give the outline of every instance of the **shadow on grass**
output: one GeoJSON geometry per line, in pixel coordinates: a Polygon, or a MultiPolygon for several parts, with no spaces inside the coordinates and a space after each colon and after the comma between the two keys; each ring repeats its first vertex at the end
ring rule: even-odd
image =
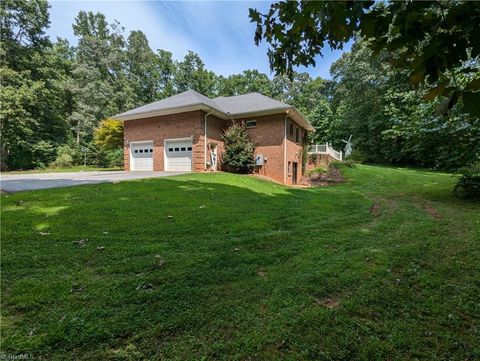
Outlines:
{"type": "MultiPolygon", "coordinates": [[[[442,244],[441,235],[449,230],[446,225],[427,218],[418,210],[407,208],[376,218],[368,212],[372,201],[362,187],[368,175],[354,183],[318,189],[295,189],[252,178],[229,175],[193,175],[21,193],[2,198],[2,299],[4,318],[2,352],[28,352],[37,356],[72,359],[80,352],[86,358],[106,358],[121,355],[136,359],[163,358],[245,358],[278,358],[285,354],[300,355],[306,349],[313,360],[326,351],[338,359],[375,349],[384,359],[411,334],[422,306],[435,302],[437,313],[422,317],[438,320],[456,300],[441,305],[436,291],[425,296],[412,292],[412,283],[398,284],[395,278],[417,277],[401,274],[404,270],[427,263],[429,268],[441,263],[433,255],[442,244]],[[335,299],[337,310],[318,306],[326,299],[335,299]],[[401,302],[412,308],[410,314],[404,313],[401,302]],[[376,342],[379,335],[387,339],[383,345],[376,342]],[[365,321],[374,329],[366,332],[365,321]]],[[[445,274],[429,280],[432,290],[445,280],[445,274]]],[[[427,346],[417,345],[412,350],[417,353],[427,346]]],[[[441,322],[426,325],[439,329],[441,322]]]]}

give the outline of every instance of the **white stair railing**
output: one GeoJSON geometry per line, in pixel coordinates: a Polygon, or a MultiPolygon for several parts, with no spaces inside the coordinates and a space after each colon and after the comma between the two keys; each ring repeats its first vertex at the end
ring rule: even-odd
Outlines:
{"type": "Polygon", "coordinates": [[[342,151],[337,151],[328,143],[324,143],[326,144],[317,144],[308,146],[307,153],[310,154],[326,154],[330,155],[334,159],[342,161],[343,159],[343,155],[342,151]]]}

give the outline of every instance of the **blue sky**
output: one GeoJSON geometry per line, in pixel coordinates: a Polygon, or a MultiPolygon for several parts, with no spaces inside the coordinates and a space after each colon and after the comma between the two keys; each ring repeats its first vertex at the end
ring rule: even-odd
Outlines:
{"type": "MultiPolygon", "coordinates": [[[[175,60],[181,60],[189,49],[198,53],[208,69],[218,74],[227,75],[241,72],[247,69],[255,69],[271,75],[267,55],[267,45],[263,43],[257,47],[253,40],[255,27],[248,18],[248,9],[252,7],[264,12],[269,8],[270,2],[262,1],[198,1],[176,2],[146,1],[52,1],[50,12],[50,28],[48,32],[52,39],[59,37],[65,38],[75,45],[77,41],[73,34],[72,23],[80,10],[99,12],[105,14],[109,23],[118,20],[125,29],[126,37],[131,30],[140,30],[145,33],[153,50],[164,49],[172,52],[175,60]]],[[[318,57],[316,67],[300,68],[299,71],[307,71],[313,77],[329,78],[330,65],[341,56],[342,51],[331,51],[328,47],[324,51],[324,58],[318,57]]]]}

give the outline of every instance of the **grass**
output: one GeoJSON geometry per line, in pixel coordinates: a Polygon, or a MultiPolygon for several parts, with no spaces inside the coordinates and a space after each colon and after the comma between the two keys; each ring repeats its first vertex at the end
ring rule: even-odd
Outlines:
{"type": "Polygon", "coordinates": [[[80,165],[78,166],[74,166],[66,168],[47,168],[41,169],[23,170],[15,171],[1,172],[1,174],[20,174],[41,173],[62,173],[77,172],[100,171],[119,171],[124,169],[122,168],[100,168],[92,166],[84,166],[80,165]]]}
{"type": "Polygon", "coordinates": [[[480,205],[453,198],[451,190],[456,178],[442,173],[383,167],[361,166],[344,170],[348,182],[332,187],[301,189],[291,188],[249,177],[227,174],[194,174],[175,177],[28,192],[2,196],[2,352],[8,355],[24,354],[50,360],[161,360],[479,360],[480,356],[480,205]]]}

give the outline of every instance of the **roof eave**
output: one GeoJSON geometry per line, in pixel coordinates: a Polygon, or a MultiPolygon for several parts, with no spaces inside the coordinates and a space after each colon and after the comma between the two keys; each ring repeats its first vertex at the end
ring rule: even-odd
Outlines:
{"type": "Polygon", "coordinates": [[[287,111],[287,115],[297,122],[298,124],[308,131],[313,132],[315,131],[315,129],[310,123],[296,108],[292,107],[287,111]]]}
{"type": "Polygon", "coordinates": [[[119,114],[112,117],[111,118],[116,120],[127,121],[131,120],[149,118],[158,116],[174,114],[192,111],[201,110],[209,112],[216,115],[221,115],[222,117],[226,116],[223,113],[205,104],[193,104],[193,105],[177,107],[158,110],[148,112],[144,112],[136,114],[128,115],[119,114]]]}
{"type": "Polygon", "coordinates": [[[266,115],[282,113],[284,113],[290,108],[282,107],[280,108],[272,108],[259,111],[253,111],[238,113],[228,114],[230,119],[236,119],[244,117],[249,117],[266,115]]]}

